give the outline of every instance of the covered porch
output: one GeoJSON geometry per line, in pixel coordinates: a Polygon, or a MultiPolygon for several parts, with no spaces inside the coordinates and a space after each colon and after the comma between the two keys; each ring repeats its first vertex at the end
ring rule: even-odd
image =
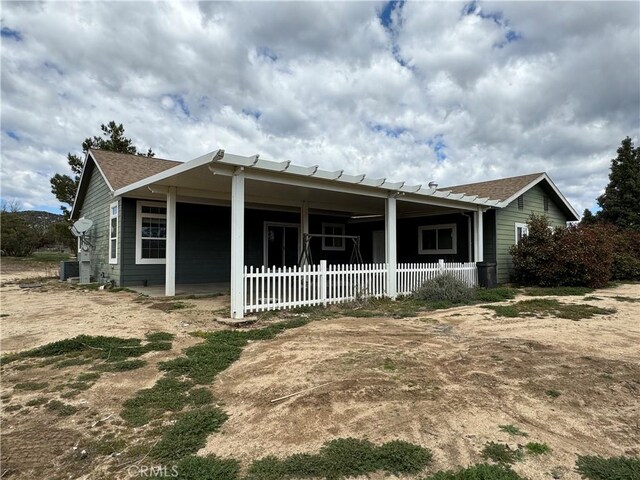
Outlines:
{"type": "MultiPolygon", "coordinates": [[[[483,213],[489,206],[487,199],[470,198],[419,186],[407,186],[402,182],[394,183],[381,179],[370,179],[363,175],[346,175],[343,171],[327,172],[314,167],[299,167],[286,162],[262,161],[257,156],[245,157],[217,151],[183,164],[114,192],[123,199],[159,201],[166,205],[166,256],[164,264],[164,295],[173,296],[184,290],[176,280],[179,212],[185,212],[183,205],[205,205],[228,210],[229,215],[206,215],[196,220],[213,228],[228,229],[228,287],[231,294],[231,318],[242,318],[245,312],[256,311],[256,294],[260,291],[259,271],[272,277],[261,285],[268,290],[258,302],[266,309],[304,305],[303,292],[316,291],[313,303],[348,300],[346,293],[332,296],[331,292],[346,288],[366,294],[395,298],[406,290],[409,277],[416,281],[431,272],[442,272],[457,268],[473,282],[475,263],[483,260],[483,213]],[[353,264],[354,238],[358,238],[360,258],[353,264]],[[286,302],[281,298],[287,291],[294,300],[286,302]],[[305,244],[311,245],[311,255],[305,255],[305,244]],[[262,253],[255,250],[261,243],[262,253]],[[282,285],[291,285],[288,291],[282,285]]],[[[204,251],[209,247],[207,237],[190,240],[204,251]]]]}

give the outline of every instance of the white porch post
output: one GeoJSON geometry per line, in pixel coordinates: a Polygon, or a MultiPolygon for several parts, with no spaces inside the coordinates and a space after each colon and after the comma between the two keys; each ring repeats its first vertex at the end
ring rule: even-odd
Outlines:
{"type": "Polygon", "coordinates": [[[396,231],[396,196],[390,196],[386,199],[385,208],[385,258],[387,265],[387,296],[393,299],[397,298],[397,249],[396,242],[397,238],[396,231]]]}
{"type": "Polygon", "coordinates": [[[300,243],[298,255],[301,256],[304,246],[304,242],[305,234],[309,234],[309,213],[308,202],[304,201],[302,203],[300,217],[301,228],[300,237],[300,243]]]}
{"type": "Polygon", "coordinates": [[[176,290],[175,286],[176,260],[176,187],[168,187],[167,192],[166,215],[166,242],[165,275],[165,296],[175,296],[176,290]]]}
{"type": "Polygon", "coordinates": [[[478,209],[475,213],[474,218],[474,224],[475,228],[474,235],[474,262],[483,262],[483,214],[482,210],[479,206],[478,209]]]}
{"type": "Polygon", "coordinates": [[[230,287],[231,293],[231,317],[237,319],[242,319],[244,316],[244,213],[245,206],[244,183],[244,171],[242,167],[239,167],[232,177],[231,194],[231,283],[230,287]]]}

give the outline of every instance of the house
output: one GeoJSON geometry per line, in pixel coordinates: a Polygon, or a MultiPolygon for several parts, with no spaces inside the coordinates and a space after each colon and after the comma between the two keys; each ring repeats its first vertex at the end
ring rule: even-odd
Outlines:
{"type": "Polygon", "coordinates": [[[241,157],[218,150],[184,163],[90,149],[87,154],[71,216],[72,220],[84,217],[93,221],[93,227],[88,231],[84,249],[89,250],[91,277],[96,281],[111,281],[120,286],[164,285],[166,296],[174,296],[177,285],[214,283],[230,285],[232,317],[241,318],[258,295],[257,305],[278,305],[284,295],[290,295],[287,305],[302,305],[312,289],[313,301],[327,301],[326,292],[335,293],[333,299],[354,295],[356,278],[367,290],[394,297],[437,268],[475,273],[475,262],[496,262],[499,282],[508,282],[511,269],[509,247],[526,233],[526,222],[531,213],[546,214],[554,225],[565,225],[567,221],[578,220],[579,216],[545,173],[438,189],[436,184],[421,186],[322,169],[260,159],[258,155],[241,157]],[[324,275],[327,268],[334,273],[324,275]]]}

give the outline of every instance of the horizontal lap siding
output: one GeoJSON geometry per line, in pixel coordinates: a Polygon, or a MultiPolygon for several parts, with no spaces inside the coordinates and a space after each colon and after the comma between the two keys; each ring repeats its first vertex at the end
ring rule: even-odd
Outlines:
{"type": "Polygon", "coordinates": [[[544,212],[544,195],[548,193],[539,183],[524,194],[524,209],[519,211],[517,199],[504,208],[496,211],[496,251],[498,283],[508,283],[513,272],[512,259],[508,249],[515,243],[515,223],[527,223],[532,214],[541,215],[546,215],[552,226],[565,226],[568,219],[549,194],[549,212],[544,212]]]}
{"type": "Polygon", "coordinates": [[[110,265],[108,260],[109,250],[109,208],[113,200],[111,192],[104,179],[97,168],[91,167],[88,187],[82,205],[79,216],[88,218],[93,221],[93,225],[89,232],[89,241],[93,247],[91,249],[91,273],[92,281],[99,281],[104,272],[104,281],[112,280],[118,284],[120,280],[120,265],[110,265]]]}

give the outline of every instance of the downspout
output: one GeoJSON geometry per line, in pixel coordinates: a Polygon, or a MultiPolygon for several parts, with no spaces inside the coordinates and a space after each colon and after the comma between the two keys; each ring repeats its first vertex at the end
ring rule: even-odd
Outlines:
{"type": "Polygon", "coordinates": [[[461,215],[467,217],[468,221],[468,262],[472,262],[472,221],[471,216],[467,213],[462,212],[461,215]]]}

